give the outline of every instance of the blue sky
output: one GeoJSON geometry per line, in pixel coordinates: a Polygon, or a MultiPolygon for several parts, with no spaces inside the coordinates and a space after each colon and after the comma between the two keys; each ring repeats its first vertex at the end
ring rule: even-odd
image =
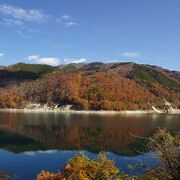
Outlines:
{"type": "Polygon", "coordinates": [[[131,61],[140,63],[155,64],[169,69],[180,70],[180,0],[87,0],[28,0],[24,1],[20,0],[0,0],[0,65],[6,65],[13,64],[17,62],[38,63],[45,63],[53,65],[75,62],[90,62],[94,61],[111,62],[131,61]]]}

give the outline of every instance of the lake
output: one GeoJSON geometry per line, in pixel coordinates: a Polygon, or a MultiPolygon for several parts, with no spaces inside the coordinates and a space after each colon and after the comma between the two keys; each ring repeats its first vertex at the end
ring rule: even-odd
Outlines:
{"type": "Polygon", "coordinates": [[[136,172],[132,172],[126,167],[130,164],[134,165],[144,160],[149,166],[153,167],[156,163],[156,160],[152,158],[146,153],[142,154],[143,150],[143,142],[135,136],[149,137],[158,127],[165,128],[172,132],[176,132],[180,131],[180,115],[145,114],[143,115],[137,114],[131,115],[109,114],[84,114],[62,113],[16,113],[0,112],[0,170],[14,173],[20,179],[33,180],[41,170],[45,170],[53,172],[57,172],[71,157],[82,151],[90,157],[96,157],[99,151],[106,151],[108,158],[115,160],[117,166],[127,173],[142,173],[143,169],[136,172]]]}

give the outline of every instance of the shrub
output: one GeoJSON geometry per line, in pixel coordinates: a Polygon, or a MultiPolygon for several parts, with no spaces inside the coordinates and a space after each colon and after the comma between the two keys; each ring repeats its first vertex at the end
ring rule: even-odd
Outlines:
{"type": "Polygon", "coordinates": [[[159,179],[163,179],[167,180],[170,179],[179,180],[180,178],[180,140],[179,136],[175,136],[173,137],[169,132],[164,129],[159,129],[153,136],[149,138],[150,142],[149,143],[149,147],[151,151],[155,152],[156,156],[157,160],[158,158],[159,163],[157,167],[149,171],[147,174],[149,177],[159,179]]]}
{"type": "Polygon", "coordinates": [[[54,174],[50,174],[52,173],[42,171],[37,177],[37,180],[57,180],[55,179],[62,180],[133,180],[134,178],[135,177],[130,177],[127,175],[122,174],[118,168],[115,165],[114,161],[107,159],[106,155],[104,153],[100,153],[98,157],[98,159],[94,160],[90,159],[86,156],[81,153],[70,160],[69,160],[68,164],[64,167],[60,173],[54,174]]]}

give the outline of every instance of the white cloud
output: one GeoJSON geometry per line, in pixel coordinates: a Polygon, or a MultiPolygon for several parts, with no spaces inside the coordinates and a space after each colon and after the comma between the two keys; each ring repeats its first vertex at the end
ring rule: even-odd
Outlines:
{"type": "Polygon", "coordinates": [[[42,150],[38,151],[38,153],[45,154],[53,154],[58,152],[58,150],[51,150],[41,151],[42,150]]]}
{"type": "Polygon", "coordinates": [[[31,156],[35,156],[39,154],[53,154],[58,152],[58,150],[47,150],[43,151],[39,150],[40,151],[27,151],[23,153],[26,155],[31,156]]]}
{"type": "Polygon", "coordinates": [[[26,155],[29,156],[35,156],[36,154],[36,152],[34,151],[28,151],[23,153],[26,155]]]}
{"type": "Polygon", "coordinates": [[[23,22],[15,19],[3,18],[2,21],[1,25],[2,23],[8,26],[23,26],[23,22]]]}
{"type": "MultiPolygon", "coordinates": [[[[47,22],[51,20],[55,20],[55,18],[53,16],[46,14],[42,11],[37,9],[25,9],[8,4],[0,4],[0,14],[2,14],[3,15],[0,21],[0,25],[3,25],[8,26],[15,29],[16,28],[17,28],[16,31],[19,35],[25,38],[29,38],[32,36],[28,35],[33,32],[29,31],[33,28],[30,28],[31,24],[28,23],[40,23],[47,22]]],[[[37,32],[37,30],[33,30],[34,33],[35,32],[37,32]]]]}
{"type": "Polygon", "coordinates": [[[0,58],[2,58],[6,55],[4,53],[0,53],[0,58]]]}
{"type": "Polygon", "coordinates": [[[46,22],[50,17],[50,16],[46,14],[39,10],[35,9],[25,9],[17,7],[12,5],[6,4],[1,4],[0,7],[0,11],[1,13],[10,17],[14,19],[23,20],[21,21],[36,22],[46,22]]]}
{"type": "Polygon", "coordinates": [[[140,53],[136,52],[123,52],[125,53],[121,53],[120,56],[120,57],[129,58],[141,58],[142,56],[140,53]]]}
{"type": "Polygon", "coordinates": [[[65,58],[64,61],[66,64],[73,63],[83,63],[87,61],[85,58],[76,59],[72,58],[65,58]]]}
{"type": "Polygon", "coordinates": [[[62,18],[60,19],[65,20],[70,20],[72,18],[68,15],[64,15],[60,17],[62,18]]]}
{"type": "Polygon", "coordinates": [[[52,66],[56,66],[60,64],[60,59],[55,57],[43,57],[36,55],[30,55],[32,56],[28,56],[25,60],[27,60],[31,62],[31,63],[42,64],[47,64],[52,66]]]}
{"type": "Polygon", "coordinates": [[[57,19],[58,22],[62,22],[63,23],[65,27],[69,27],[76,26],[77,25],[77,21],[76,23],[73,18],[71,16],[67,15],[63,15],[63,17],[62,15],[60,19],[57,19]]]}
{"type": "Polygon", "coordinates": [[[27,59],[29,61],[34,61],[40,58],[39,57],[38,55],[30,55],[32,56],[28,56],[27,59]]]}
{"type": "MultiPolygon", "coordinates": [[[[2,13],[2,16],[0,20],[0,25],[8,26],[9,27],[14,28],[19,35],[25,38],[30,38],[32,33],[29,29],[33,29],[31,27],[35,24],[52,22],[53,23],[59,23],[63,25],[63,26],[67,28],[72,27],[77,25],[76,21],[70,16],[69,15],[65,15],[58,17],[55,16],[50,14],[45,13],[43,10],[35,9],[27,9],[20,7],[15,6],[10,4],[0,4],[0,16],[2,13]]],[[[39,32],[39,30],[37,31],[36,26],[32,27],[35,28],[33,31],[34,32],[39,32]]]]}
{"type": "Polygon", "coordinates": [[[64,23],[65,27],[71,27],[77,25],[77,23],[73,22],[66,22],[64,23]]]}

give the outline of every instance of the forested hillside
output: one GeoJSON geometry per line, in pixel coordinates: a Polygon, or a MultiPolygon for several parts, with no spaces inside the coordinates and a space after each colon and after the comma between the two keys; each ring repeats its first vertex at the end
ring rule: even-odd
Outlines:
{"type": "Polygon", "coordinates": [[[1,87],[0,100],[0,108],[23,108],[30,103],[39,103],[43,104],[48,103],[49,105],[58,104],[71,104],[78,109],[93,110],[122,110],[151,109],[153,105],[160,108],[165,107],[164,102],[165,100],[172,103],[176,107],[180,107],[180,72],[176,71],[171,71],[154,66],[146,65],[141,65],[133,63],[113,63],[105,64],[98,62],[87,64],[74,64],[62,65],[58,67],[54,67],[43,65],[39,65],[17,64],[0,70],[0,83],[1,87]]]}
{"type": "Polygon", "coordinates": [[[45,74],[55,71],[59,68],[55,67],[54,67],[47,65],[27,64],[21,63],[19,63],[8,67],[0,66],[0,88],[3,87],[25,81],[30,80],[34,80],[41,77],[45,74]]]}

